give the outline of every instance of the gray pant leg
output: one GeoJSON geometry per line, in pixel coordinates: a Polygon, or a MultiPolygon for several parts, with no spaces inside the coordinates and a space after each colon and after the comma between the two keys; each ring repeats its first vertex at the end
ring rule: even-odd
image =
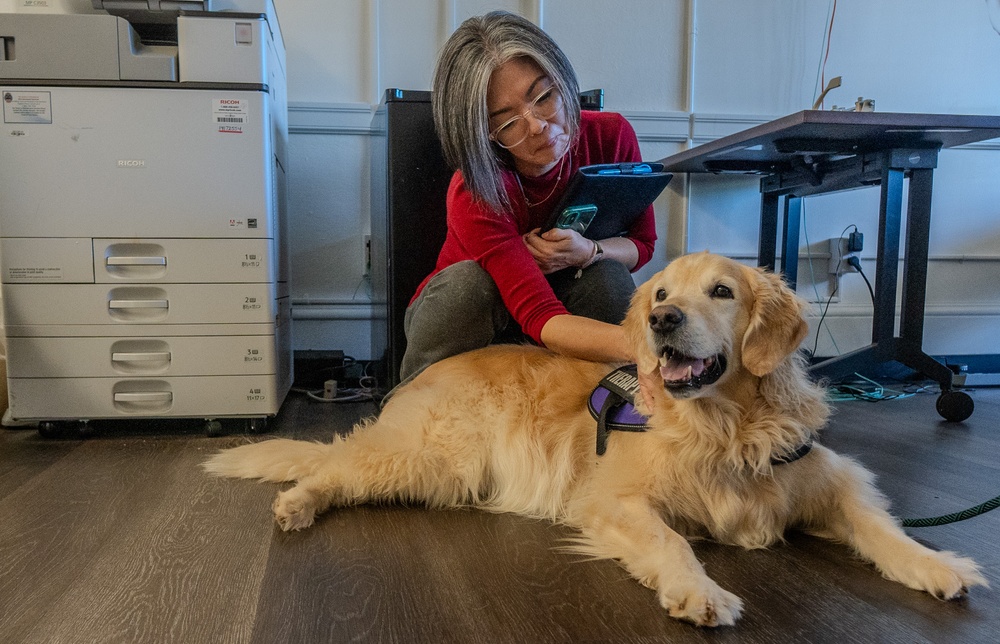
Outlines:
{"type": "MultiPolygon", "coordinates": [[[[448,267],[431,279],[405,313],[404,326],[407,342],[400,370],[400,380],[405,383],[428,366],[447,357],[487,346],[510,324],[511,318],[502,301],[495,283],[486,271],[474,261],[463,261],[448,267]]],[[[582,271],[582,275],[577,279],[575,269],[568,269],[548,276],[555,294],[572,314],[618,325],[625,317],[635,285],[627,268],[619,262],[607,260],[595,264],[582,271]]]]}
{"type": "Polygon", "coordinates": [[[598,320],[612,324],[620,324],[625,318],[635,286],[629,270],[622,263],[612,260],[605,260],[597,263],[583,270],[579,278],[576,277],[577,269],[565,269],[549,276],[549,281],[556,295],[571,314],[598,320]]]}
{"type": "Polygon", "coordinates": [[[492,342],[496,334],[506,326],[510,318],[495,283],[486,271],[474,261],[463,261],[443,269],[427,283],[419,296],[407,309],[404,319],[404,331],[407,343],[400,369],[401,382],[410,379],[431,364],[453,355],[487,346],[492,342]]]}

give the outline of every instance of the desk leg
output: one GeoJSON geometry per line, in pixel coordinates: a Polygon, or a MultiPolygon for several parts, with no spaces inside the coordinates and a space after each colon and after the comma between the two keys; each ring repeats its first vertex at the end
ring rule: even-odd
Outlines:
{"type": "Polygon", "coordinates": [[[932,169],[912,169],[909,182],[908,207],[903,280],[903,290],[900,321],[900,349],[903,363],[918,370],[939,383],[943,391],[948,391],[951,387],[953,375],[949,368],[923,353],[922,346],[924,321],[932,187],[932,169]]]}
{"type": "MultiPolygon", "coordinates": [[[[895,337],[895,313],[899,256],[899,245],[902,209],[903,171],[887,167],[882,170],[876,269],[874,292],[875,297],[872,327],[872,342],[877,347],[881,341],[895,337]]],[[[887,355],[877,350],[879,361],[895,359],[894,355],[887,355]]]]}
{"type": "Polygon", "coordinates": [[[759,236],[758,265],[774,272],[775,265],[779,195],[772,193],[762,193],[760,229],[759,236]]]}
{"type": "Polygon", "coordinates": [[[907,232],[905,245],[904,278],[900,325],[900,336],[904,342],[904,349],[920,351],[922,343],[929,240],[931,191],[931,169],[914,169],[911,173],[908,200],[907,232]]]}
{"type": "Polygon", "coordinates": [[[783,246],[781,261],[781,271],[788,286],[794,291],[797,284],[798,254],[800,231],[802,198],[788,195],[785,200],[782,234],[783,246]]]}

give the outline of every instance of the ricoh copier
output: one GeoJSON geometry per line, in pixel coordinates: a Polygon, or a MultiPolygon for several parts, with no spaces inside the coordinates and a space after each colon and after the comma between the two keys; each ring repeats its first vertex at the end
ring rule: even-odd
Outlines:
{"type": "Polygon", "coordinates": [[[7,343],[9,406],[5,421],[38,425],[43,432],[102,418],[203,418],[210,433],[225,421],[258,431],[278,411],[291,385],[290,315],[286,242],[284,236],[287,127],[285,50],[272,0],[0,0],[0,272],[7,343]]]}

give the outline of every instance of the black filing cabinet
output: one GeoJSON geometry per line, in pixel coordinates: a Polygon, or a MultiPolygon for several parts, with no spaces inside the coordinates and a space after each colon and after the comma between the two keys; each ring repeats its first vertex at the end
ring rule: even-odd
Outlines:
{"type": "Polygon", "coordinates": [[[446,192],[452,173],[444,161],[433,123],[430,91],[388,89],[372,120],[371,180],[371,280],[373,309],[371,335],[371,352],[379,388],[386,391],[399,382],[399,369],[406,343],[403,328],[403,318],[406,308],[418,285],[433,269],[446,233],[446,192]]]}

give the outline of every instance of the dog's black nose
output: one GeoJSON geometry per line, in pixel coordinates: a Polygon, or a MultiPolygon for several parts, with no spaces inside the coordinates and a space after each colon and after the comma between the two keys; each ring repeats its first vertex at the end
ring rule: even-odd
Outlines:
{"type": "Polygon", "coordinates": [[[649,316],[649,323],[652,330],[659,333],[666,333],[674,330],[682,324],[685,320],[685,315],[677,306],[670,305],[668,306],[660,306],[653,309],[649,316]]]}

